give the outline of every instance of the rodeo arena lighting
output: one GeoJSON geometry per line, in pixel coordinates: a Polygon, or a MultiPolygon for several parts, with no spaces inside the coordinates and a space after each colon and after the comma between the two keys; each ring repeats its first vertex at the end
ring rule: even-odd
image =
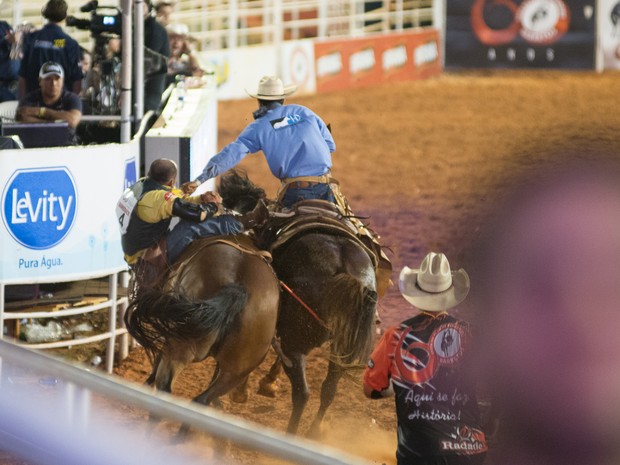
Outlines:
{"type": "MultiPolygon", "coordinates": [[[[103,3],[68,0],[70,20],[62,27],[91,54],[99,76],[81,96],[85,108],[76,132],[82,143],[66,146],[68,125],[50,121],[37,125],[17,122],[17,100],[0,102],[2,125],[0,267],[0,449],[37,464],[205,463],[205,457],[192,455],[200,444],[180,450],[163,438],[154,418],[175,422],[269,457],[307,464],[363,464],[365,459],[232,417],[215,410],[131,383],[113,375],[114,366],[138,346],[125,327],[131,273],[125,261],[115,207],[121,194],[143,177],[153,161],[167,157],[178,165],[178,184],[194,181],[218,149],[218,101],[246,98],[245,89],[255,88],[261,76],[280,76],[283,82],[296,85],[298,94],[308,95],[438,76],[444,69],[493,68],[620,68],[620,9],[615,0],[505,0],[499,8],[490,0],[407,0],[385,1],[349,0],[176,0],[172,19],[194,44],[203,75],[174,78],[163,92],[158,106],[147,108],[144,82],[167,70],[166,57],[144,46],[146,3],[142,0],[103,3]],[[82,363],[71,364],[40,351],[57,351],[104,342],[104,360],[96,355],[82,363]],[[105,322],[85,334],[71,336],[58,319],[76,320],[95,315],[105,322]],[[68,292],[46,297],[42,289],[59,285],[68,292]],[[112,57],[104,54],[113,39],[120,40],[119,51],[112,57]],[[78,283],[78,299],[70,292],[78,283]]],[[[0,11],[23,36],[43,25],[40,0],[0,0],[0,11]]],[[[198,186],[198,193],[215,189],[212,179],[198,186]]],[[[206,463],[218,463],[217,457],[209,457],[206,463]]],[[[19,40],[12,47],[19,54],[19,40]]]]}

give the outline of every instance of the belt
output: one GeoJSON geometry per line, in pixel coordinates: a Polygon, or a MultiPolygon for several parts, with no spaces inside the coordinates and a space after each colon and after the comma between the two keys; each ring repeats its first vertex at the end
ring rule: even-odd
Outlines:
{"type": "Polygon", "coordinates": [[[288,184],[288,188],[299,188],[297,189],[303,188],[307,188],[325,183],[306,181],[294,181],[288,184]]]}

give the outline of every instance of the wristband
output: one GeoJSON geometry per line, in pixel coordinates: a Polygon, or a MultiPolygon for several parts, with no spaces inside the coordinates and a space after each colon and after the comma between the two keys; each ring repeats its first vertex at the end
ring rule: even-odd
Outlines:
{"type": "Polygon", "coordinates": [[[38,116],[40,119],[44,119],[45,113],[45,107],[40,107],[39,109],[38,116]]]}

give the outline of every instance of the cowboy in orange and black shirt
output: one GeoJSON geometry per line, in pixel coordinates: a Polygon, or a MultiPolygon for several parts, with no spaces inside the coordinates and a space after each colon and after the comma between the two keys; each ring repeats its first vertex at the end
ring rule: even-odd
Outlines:
{"type": "Polygon", "coordinates": [[[469,290],[469,277],[463,269],[452,273],[445,255],[430,252],[424,260],[419,270],[403,269],[400,276],[401,292],[406,299],[421,310],[419,314],[386,331],[371,356],[364,374],[364,391],[367,397],[374,399],[395,395],[398,424],[398,444],[396,456],[398,465],[477,465],[483,463],[488,446],[481,424],[474,387],[467,374],[464,363],[470,337],[470,329],[468,324],[450,315],[445,311],[463,301],[469,290]]]}

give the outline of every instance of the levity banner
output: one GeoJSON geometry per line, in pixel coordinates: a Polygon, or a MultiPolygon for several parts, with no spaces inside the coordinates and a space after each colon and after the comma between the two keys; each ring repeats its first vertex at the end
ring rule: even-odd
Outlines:
{"type": "Polygon", "coordinates": [[[562,68],[593,69],[595,65],[596,23],[596,0],[448,0],[447,5],[445,59],[446,68],[562,68]]]}
{"type": "Polygon", "coordinates": [[[4,282],[61,282],[114,272],[125,268],[121,246],[119,228],[115,214],[115,206],[125,187],[134,183],[137,178],[138,143],[114,144],[98,146],[3,151],[0,155],[1,216],[0,233],[0,280],[4,282]]]}

